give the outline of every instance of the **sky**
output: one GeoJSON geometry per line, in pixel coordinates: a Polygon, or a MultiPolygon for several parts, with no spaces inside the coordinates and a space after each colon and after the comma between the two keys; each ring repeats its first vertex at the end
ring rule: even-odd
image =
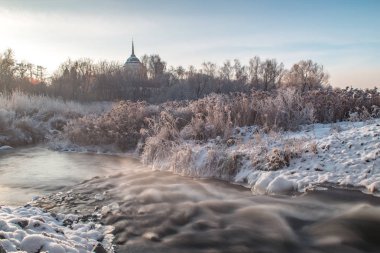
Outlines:
{"type": "Polygon", "coordinates": [[[257,55],[263,59],[275,58],[289,68],[295,63],[304,59],[310,59],[323,65],[329,74],[331,85],[341,87],[349,86],[365,88],[380,87],[380,0],[236,0],[232,1],[200,0],[185,1],[165,0],[124,1],[120,0],[79,0],[0,0],[0,53],[9,48],[13,49],[17,60],[24,60],[46,67],[49,73],[53,73],[61,63],[68,59],[90,58],[96,61],[101,60],[124,62],[130,55],[132,37],[135,42],[135,52],[138,57],[147,54],[159,54],[169,65],[186,67],[190,65],[200,66],[203,61],[211,61],[220,65],[227,59],[239,59],[247,65],[249,59],[257,55]]]}

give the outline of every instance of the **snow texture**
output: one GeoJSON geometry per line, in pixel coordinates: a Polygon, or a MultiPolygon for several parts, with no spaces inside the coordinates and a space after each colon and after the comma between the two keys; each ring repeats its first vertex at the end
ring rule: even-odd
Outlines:
{"type": "Polygon", "coordinates": [[[109,252],[113,252],[112,243],[113,238],[110,227],[104,226],[91,221],[84,222],[80,221],[80,217],[76,215],[68,215],[49,213],[39,208],[28,206],[15,208],[2,206],[0,209],[0,247],[7,252],[19,252],[19,251],[31,253],[36,252],[73,253],[92,252],[94,248],[101,242],[103,247],[109,252]]]}
{"type": "MultiPolygon", "coordinates": [[[[258,171],[253,167],[247,166],[238,173],[234,180],[239,182],[245,177],[249,185],[262,192],[270,193],[287,193],[293,186],[295,190],[303,191],[310,187],[320,184],[330,183],[344,186],[363,187],[372,193],[380,191],[380,121],[378,120],[373,122],[359,123],[352,124],[352,126],[341,124],[341,132],[331,131],[326,131],[326,126],[320,125],[315,125],[315,136],[304,142],[303,146],[309,146],[311,142],[316,144],[315,152],[308,151],[302,153],[301,157],[291,160],[289,166],[283,168],[276,171],[258,171]],[[269,182],[265,187],[262,181],[269,182]]],[[[303,132],[298,135],[306,134],[303,132]]]]}

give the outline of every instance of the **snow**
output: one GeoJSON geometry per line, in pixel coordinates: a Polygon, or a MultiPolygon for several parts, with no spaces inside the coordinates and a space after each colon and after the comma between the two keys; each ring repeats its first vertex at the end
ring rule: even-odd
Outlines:
{"type": "Polygon", "coordinates": [[[290,193],[294,190],[294,186],[293,182],[286,179],[282,177],[277,177],[269,183],[267,187],[267,193],[270,194],[283,194],[290,193]]]}
{"type": "Polygon", "coordinates": [[[25,251],[29,253],[47,251],[45,252],[63,253],[70,252],[77,253],[92,252],[93,248],[101,241],[104,248],[109,252],[113,252],[112,243],[113,238],[111,234],[112,231],[110,227],[100,225],[90,221],[86,222],[80,221],[78,216],[74,215],[68,215],[48,213],[39,208],[27,205],[23,207],[10,207],[2,206],[0,209],[0,246],[7,252],[25,251]]]}
{"type": "Polygon", "coordinates": [[[262,174],[258,180],[256,182],[253,187],[253,192],[261,194],[265,194],[269,185],[272,181],[273,179],[270,174],[271,173],[262,173],[262,174]]]}
{"type": "Polygon", "coordinates": [[[333,184],[345,187],[358,187],[369,193],[377,194],[380,190],[380,118],[361,122],[342,122],[331,124],[316,124],[304,126],[302,131],[278,133],[273,132],[267,133],[260,133],[254,126],[235,128],[231,138],[234,144],[223,143],[218,137],[205,143],[185,141],[177,146],[173,154],[165,160],[153,162],[152,167],[162,170],[169,170],[179,174],[200,177],[209,177],[218,178],[250,187],[255,194],[284,194],[294,191],[303,192],[308,189],[317,187],[324,184],[333,184]],[[180,164],[176,163],[176,159],[182,162],[180,164]],[[182,158],[185,153],[188,157],[182,158]]]}
{"type": "Polygon", "coordinates": [[[6,146],[0,146],[0,151],[7,150],[9,150],[14,149],[10,146],[4,145],[6,146]]]}
{"type": "Polygon", "coordinates": [[[102,216],[106,216],[109,213],[115,214],[119,211],[119,207],[120,208],[118,203],[114,202],[104,206],[101,209],[101,214],[102,216]]]}
{"type": "MultiPolygon", "coordinates": [[[[313,126],[314,134],[306,139],[305,131],[294,133],[287,133],[286,139],[295,138],[302,139],[302,143],[303,149],[309,145],[315,143],[316,147],[315,153],[310,151],[302,153],[301,157],[291,160],[289,166],[283,168],[276,171],[258,171],[259,175],[265,175],[265,184],[263,184],[263,177],[258,177],[254,166],[247,166],[236,175],[235,180],[240,182],[245,178],[257,193],[272,193],[274,185],[279,184],[280,189],[286,185],[290,188],[293,183],[296,190],[303,191],[318,184],[329,183],[341,185],[360,187],[364,187],[372,192],[378,191],[380,187],[380,120],[374,120],[369,122],[353,123],[351,124],[346,122],[335,125],[329,125],[317,124],[313,126]],[[333,130],[336,128],[340,129],[340,132],[333,130]],[[269,179],[273,180],[268,183],[269,179]],[[266,190],[262,188],[266,186],[266,190]]],[[[247,152],[247,150],[243,150],[238,146],[233,147],[241,152],[247,152]]]]}
{"type": "MultiPolygon", "coordinates": [[[[285,190],[293,184],[298,191],[303,191],[318,184],[331,183],[345,186],[364,187],[371,192],[375,192],[380,190],[380,120],[374,120],[366,122],[360,122],[354,123],[344,122],[339,124],[331,125],[316,124],[312,126],[314,134],[307,138],[302,140],[302,146],[306,147],[314,142],[316,146],[316,153],[308,151],[302,153],[301,157],[291,160],[289,166],[276,171],[259,171],[260,175],[265,176],[265,184],[263,184],[263,178],[256,175],[255,167],[251,166],[247,166],[236,175],[235,180],[240,181],[245,178],[257,193],[272,193],[273,188],[277,189],[285,190]],[[268,179],[273,181],[268,183],[268,179]]],[[[288,133],[286,138],[297,138],[301,139],[307,137],[305,131],[301,131],[294,133],[288,133]]],[[[241,150],[240,146],[233,147],[241,152],[248,152],[245,150],[241,150]]]]}

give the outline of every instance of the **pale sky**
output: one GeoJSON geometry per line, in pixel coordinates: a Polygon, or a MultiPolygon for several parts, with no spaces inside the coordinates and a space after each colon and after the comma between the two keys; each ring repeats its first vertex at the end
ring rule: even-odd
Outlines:
{"type": "Polygon", "coordinates": [[[199,0],[185,1],[165,0],[126,1],[70,0],[0,0],[0,52],[12,47],[18,60],[25,60],[45,67],[52,73],[65,59],[90,58],[95,60],[111,60],[123,62],[129,57],[132,37],[134,38],[136,55],[140,57],[144,54],[159,54],[169,65],[198,66],[204,61],[212,61],[220,65],[227,59],[239,59],[247,65],[249,59],[257,55],[263,58],[275,58],[289,68],[294,63],[302,59],[311,59],[323,65],[331,77],[330,81],[333,86],[380,87],[380,0],[241,0],[233,1],[199,0]]]}

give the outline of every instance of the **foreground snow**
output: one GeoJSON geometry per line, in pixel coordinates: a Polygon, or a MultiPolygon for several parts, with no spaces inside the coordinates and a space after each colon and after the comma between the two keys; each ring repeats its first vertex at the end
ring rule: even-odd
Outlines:
{"type": "Polygon", "coordinates": [[[239,181],[246,178],[250,186],[253,186],[253,190],[257,192],[275,193],[279,191],[294,190],[302,191],[315,185],[330,183],[344,186],[363,187],[371,192],[380,191],[380,121],[375,121],[362,124],[358,123],[354,124],[346,130],[342,129],[341,132],[331,131],[325,137],[319,138],[312,138],[303,144],[305,146],[315,145],[314,152],[309,151],[303,153],[300,158],[292,160],[289,166],[277,171],[253,171],[245,168],[236,176],[235,180],[239,181]]]}
{"type": "Polygon", "coordinates": [[[111,245],[112,239],[111,231],[109,227],[102,226],[91,221],[81,222],[79,217],[75,215],[65,215],[49,213],[45,212],[41,209],[27,205],[28,206],[15,208],[2,206],[0,209],[0,252],[9,252],[22,251],[30,253],[35,252],[53,252],[60,253],[71,252],[75,253],[80,252],[93,252],[94,247],[100,247],[99,242],[101,242],[102,247],[109,252],[114,252],[111,245]]]}
{"type": "Polygon", "coordinates": [[[151,162],[154,169],[161,170],[170,170],[176,173],[199,177],[212,177],[226,180],[251,187],[253,192],[260,194],[281,194],[296,191],[304,191],[309,188],[324,184],[336,184],[344,186],[359,187],[374,193],[380,191],[380,119],[363,122],[345,122],[334,124],[316,124],[309,126],[298,132],[274,133],[265,134],[260,132],[254,127],[249,127],[236,129],[232,139],[225,142],[217,138],[206,143],[184,142],[175,147],[171,154],[165,158],[160,157],[151,162]]]}

